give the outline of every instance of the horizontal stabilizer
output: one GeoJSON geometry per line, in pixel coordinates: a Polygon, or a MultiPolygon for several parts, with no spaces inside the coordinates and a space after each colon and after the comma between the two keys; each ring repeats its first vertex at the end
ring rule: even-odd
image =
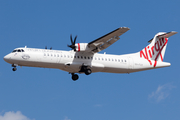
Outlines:
{"type": "MultiPolygon", "coordinates": [[[[165,33],[161,35],[159,35],[156,37],[160,39],[161,38],[168,38],[173,35],[177,34],[178,33],[174,31],[170,31],[172,32],[165,33]]],[[[147,42],[150,43],[151,43],[153,39],[152,37],[152,39],[147,42]]]]}
{"type": "Polygon", "coordinates": [[[156,37],[160,38],[168,38],[173,35],[178,33],[174,31],[169,32],[158,36],[156,37]]]}
{"type": "Polygon", "coordinates": [[[151,43],[153,39],[152,37],[152,39],[147,42],[150,43],[151,43]]]}

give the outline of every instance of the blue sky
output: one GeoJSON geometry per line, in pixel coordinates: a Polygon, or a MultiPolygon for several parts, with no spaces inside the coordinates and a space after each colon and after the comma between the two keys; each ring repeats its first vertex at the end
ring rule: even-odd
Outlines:
{"type": "Polygon", "coordinates": [[[144,120],[179,120],[180,116],[180,93],[179,54],[179,33],[169,38],[169,40],[164,60],[171,63],[170,67],[129,74],[95,73],[88,76],[81,74],[79,80],[75,82],[71,80],[71,75],[64,71],[53,69],[22,67],[18,67],[17,71],[13,72],[10,64],[6,63],[2,58],[15,48],[27,46],[37,48],[53,47],[53,49],[66,50],[70,50],[67,46],[70,42],[69,34],[78,35],[77,42],[90,42],[119,27],[130,27],[129,31],[122,35],[120,40],[102,52],[109,54],[123,54],[136,52],[142,49],[147,45],[149,40],[158,32],[180,31],[180,1],[176,0],[135,0],[127,0],[123,1],[115,0],[108,1],[100,0],[94,0],[88,1],[80,0],[72,1],[74,0],[63,1],[53,0],[49,1],[39,0],[0,0],[0,46],[1,50],[0,55],[1,56],[0,63],[1,67],[0,72],[0,120],[78,120],[144,120]]]}

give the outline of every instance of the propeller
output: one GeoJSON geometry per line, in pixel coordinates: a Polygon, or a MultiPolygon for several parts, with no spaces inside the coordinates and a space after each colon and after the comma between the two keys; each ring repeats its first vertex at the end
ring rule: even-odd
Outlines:
{"type": "Polygon", "coordinates": [[[77,37],[77,34],[74,39],[73,41],[72,37],[72,34],[70,35],[71,45],[66,45],[71,48],[75,51],[76,51],[76,46],[75,45],[77,37]]]}

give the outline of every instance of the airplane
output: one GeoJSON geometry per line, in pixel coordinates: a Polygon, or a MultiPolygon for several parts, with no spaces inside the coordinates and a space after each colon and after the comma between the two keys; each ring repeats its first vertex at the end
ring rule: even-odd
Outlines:
{"type": "Polygon", "coordinates": [[[69,51],[57,50],[47,49],[47,47],[44,49],[38,49],[34,48],[22,47],[14,49],[11,53],[7,54],[4,58],[6,62],[11,64],[13,68],[12,70],[15,71],[17,70],[17,66],[40,67],[45,68],[53,68],[58,69],[69,72],[72,76],[72,80],[76,81],[79,77],[77,73],[89,75],[96,72],[117,73],[130,73],[159,68],[166,67],[170,66],[171,64],[167,62],[163,62],[164,57],[169,36],[170,37],[178,32],[173,31],[169,32],[160,32],[155,35],[149,42],[149,44],[145,48],[138,52],[129,54],[119,55],[106,54],[106,53],[103,54],[97,53],[105,49],[120,39],[119,37],[130,29],[127,27],[121,27],[91,42],[87,43],[76,43],[77,36],[76,35],[73,41],[72,35],[70,35],[71,45],[67,45],[72,49],[69,51]]]}

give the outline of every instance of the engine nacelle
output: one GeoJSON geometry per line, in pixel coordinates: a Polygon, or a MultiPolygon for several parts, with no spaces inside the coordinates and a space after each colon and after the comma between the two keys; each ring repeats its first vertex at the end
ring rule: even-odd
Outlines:
{"type": "Polygon", "coordinates": [[[76,46],[75,51],[79,52],[83,52],[86,51],[86,52],[90,51],[89,46],[88,48],[88,43],[78,43],[74,45],[76,46]]]}

